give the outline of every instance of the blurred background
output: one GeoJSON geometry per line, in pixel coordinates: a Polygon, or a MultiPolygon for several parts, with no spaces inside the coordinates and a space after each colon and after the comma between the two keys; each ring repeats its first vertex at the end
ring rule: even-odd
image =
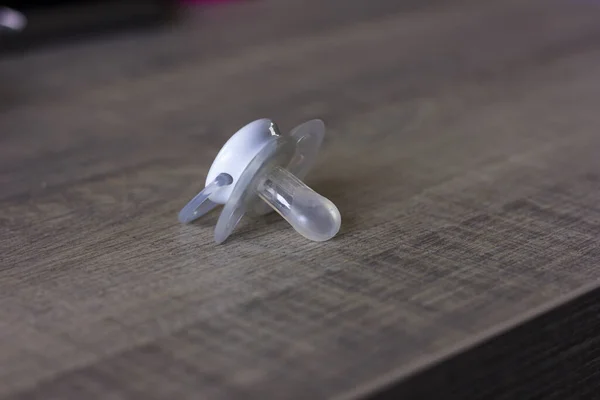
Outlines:
{"type": "Polygon", "coordinates": [[[121,1],[109,0],[105,1],[91,0],[33,0],[29,1],[12,1],[4,2],[0,20],[3,27],[2,50],[18,48],[22,49],[26,46],[51,42],[57,40],[68,40],[96,33],[106,33],[112,30],[125,29],[151,25],[166,21],[173,17],[171,13],[179,7],[178,2],[166,0],[143,0],[121,1]]]}

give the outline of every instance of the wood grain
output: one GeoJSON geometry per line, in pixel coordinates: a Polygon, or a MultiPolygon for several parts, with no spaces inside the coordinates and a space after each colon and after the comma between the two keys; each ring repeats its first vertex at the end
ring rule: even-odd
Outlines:
{"type": "Polygon", "coordinates": [[[343,6],[335,0],[266,0],[189,12],[182,23],[159,31],[135,33],[46,49],[0,60],[0,395],[8,399],[235,398],[350,398],[387,380],[401,378],[457,348],[502,330],[558,299],[598,283],[600,249],[600,112],[600,4],[582,1],[534,0],[528,2],[345,0],[343,6]],[[340,236],[326,243],[307,242],[276,216],[244,221],[225,245],[216,246],[211,238],[217,212],[190,226],[178,225],[176,213],[202,185],[208,167],[221,145],[241,125],[260,117],[273,117],[283,130],[310,118],[323,118],[329,127],[325,146],[308,184],[338,204],[344,220],[340,236]]]}

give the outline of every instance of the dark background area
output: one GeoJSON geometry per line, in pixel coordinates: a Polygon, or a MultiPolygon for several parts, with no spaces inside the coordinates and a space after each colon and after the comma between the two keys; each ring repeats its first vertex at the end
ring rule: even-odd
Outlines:
{"type": "Polygon", "coordinates": [[[83,40],[87,40],[98,35],[115,35],[125,31],[143,28],[155,28],[160,24],[171,22],[177,9],[177,3],[169,0],[130,0],[126,1],[112,0],[54,0],[50,1],[20,1],[4,2],[3,5],[17,10],[25,15],[27,19],[27,26],[23,31],[4,35],[0,38],[0,53],[17,52],[53,43],[66,43],[83,40]]]}

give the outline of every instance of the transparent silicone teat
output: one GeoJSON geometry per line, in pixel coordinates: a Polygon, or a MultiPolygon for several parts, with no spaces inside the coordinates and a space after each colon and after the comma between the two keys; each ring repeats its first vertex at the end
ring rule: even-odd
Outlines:
{"type": "Polygon", "coordinates": [[[264,176],[257,188],[258,195],[294,227],[296,231],[308,239],[315,241],[325,241],[335,236],[340,229],[341,221],[341,216],[337,208],[331,201],[315,192],[287,170],[280,167],[275,167],[264,176]]]}

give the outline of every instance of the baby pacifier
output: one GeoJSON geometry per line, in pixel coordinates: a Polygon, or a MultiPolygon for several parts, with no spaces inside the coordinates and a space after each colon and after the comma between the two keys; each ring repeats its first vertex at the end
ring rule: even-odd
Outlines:
{"type": "Polygon", "coordinates": [[[216,226],[214,234],[215,241],[220,244],[229,237],[245,213],[260,216],[275,210],[299,233],[307,239],[315,241],[325,241],[335,236],[340,229],[341,217],[337,208],[331,201],[315,192],[302,181],[314,163],[325,134],[325,126],[323,121],[317,119],[306,122],[296,127],[288,134],[281,134],[276,124],[269,119],[259,119],[244,126],[229,139],[218,153],[207,175],[205,186],[179,213],[179,222],[189,223],[204,215],[219,205],[224,205],[216,226]]]}

